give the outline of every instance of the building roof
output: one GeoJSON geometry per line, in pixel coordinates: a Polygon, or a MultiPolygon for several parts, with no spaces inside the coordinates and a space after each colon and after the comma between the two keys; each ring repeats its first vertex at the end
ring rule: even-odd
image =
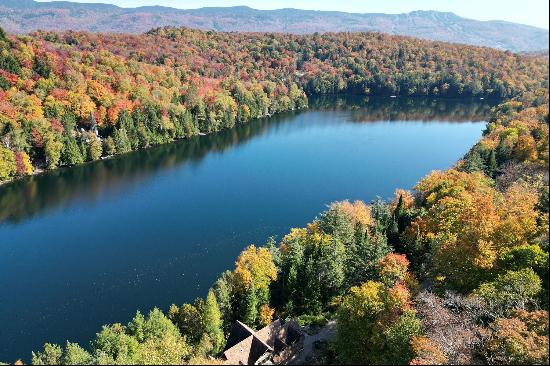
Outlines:
{"type": "Polygon", "coordinates": [[[255,331],[249,327],[245,324],[237,320],[233,325],[231,330],[230,335],[227,341],[225,349],[229,349],[250,336],[254,335],[255,331]]]}
{"type": "Polygon", "coordinates": [[[264,355],[269,352],[282,350],[299,338],[301,334],[296,323],[292,322],[285,322],[277,318],[277,320],[256,332],[245,324],[239,321],[234,324],[224,352],[225,359],[227,364],[254,364],[264,355]]]}

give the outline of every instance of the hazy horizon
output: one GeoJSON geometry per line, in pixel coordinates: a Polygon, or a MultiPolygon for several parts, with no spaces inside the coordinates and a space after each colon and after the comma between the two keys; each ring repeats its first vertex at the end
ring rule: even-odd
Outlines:
{"type": "MultiPolygon", "coordinates": [[[[452,12],[462,17],[484,21],[495,20],[513,22],[545,29],[549,29],[549,5],[547,1],[539,0],[526,0],[520,3],[505,2],[496,0],[489,0],[483,1],[481,6],[478,0],[464,0],[459,3],[450,1],[424,0],[411,1],[403,0],[396,0],[389,2],[378,2],[370,0],[357,1],[353,0],[342,0],[336,5],[309,0],[283,0],[275,2],[269,1],[262,2],[255,0],[192,0],[188,1],[168,0],[72,0],[72,2],[89,3],[104,3],[126,8],[133,8],[143,6],[162,6],[183,9],[192,9],[206,7],[221,7],[246,6],[261,10],[270,10],[288,8],[307,10],[336,11],[355,13],[379,13],[396,14],[422,10],[429,10],[445,12],[452,12]]],[[[51,2],[56,0],[36,0],[40,2],[51,2]]]]}

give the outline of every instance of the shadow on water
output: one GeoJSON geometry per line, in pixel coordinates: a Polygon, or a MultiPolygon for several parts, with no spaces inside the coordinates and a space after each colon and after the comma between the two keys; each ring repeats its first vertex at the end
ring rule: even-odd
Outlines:
{"type": "MultiPolygon", "coordinates": [[[[83,200],[93,201],[106,194],[124,190],[160,172],[176,168],[184,164],[196,164],[209,154],[223,151],[234,146],[245,143],[253,138],[281,125],[291,123],[300,112],[288,112],[264,119],[255,120],[215,134],[192,138],[104,160],[73,167],[65,168],[26,178],[0,186],[0,223],[16,223],[60,206],[72,201],[83,200]]],[[[385,98],[350,96],[325,96],[310,98],[310,110],[331,111],[350,111],[350,121],[359,123],[393,121],[397,120],[470,122],[481,121],[486,118],[491,107],[495,105],[497,101],[464,99],[402,98],[385,98]]]]}
{"type": "Polygon", "coordinates": [[[347,198],[369,200],[377,196],[389,197],[397,187],[410,187],[432,169],[445,169],[457,161],[480,136],[490,108],[497,101],[405,98],[311,97],[310,111],[285,113],[268,119],[257,120],[217,134],[198,137],[80,166],[48,172],[0,186],[0,361],[27,357],[46,342],[64,343],[68,339],[86,345],[103,324],[129,321],[137,309],[147,311],[155,306],[165,309],[172,303],[182,304],[204,295],[221,272],[232,267],[239,252],[249,243],[263,244],[270,235],[281,237],[292,227],[306,224],[330,202],[347,198]]]}
{"type": "Polygon", "coordinates": [[[179,167],[185,164],[196,164],[209,154],[223,151],[236,145],[244,143],[253,138],[282,123],[291,121],[293,113],[284,113],[268,119],[261,119],[245,124],[239,125],[235,128],[206,136],[199,136],[115,157],[78,166],[64,168],[19,180],[0,187],[0,222],[6,221],[15,223],[71,201],[83,199],[93,201],[101,195],[122,190],[129,185],[134,185],[157,173],[179,167]]]}
{"type": "Polygon", "coordinates": [[[351,111],[351,121],[358,122],[412,121],[410,120],[427,122],[434,121],[441,122],[441,121],[457,123],[464,122],[478,122],[486,119],[491,108],[497,104],[498,100],[483,100],[471,98],[450,99],[440,98],[413,98],[399,97],[395,98],[381,97],[347,96],[322,96],[309,99],[311,109],[326,111],[351,111]]]}

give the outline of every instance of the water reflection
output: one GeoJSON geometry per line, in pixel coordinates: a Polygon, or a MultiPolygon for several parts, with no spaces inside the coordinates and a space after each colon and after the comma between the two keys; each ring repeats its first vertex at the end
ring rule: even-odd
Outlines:
{"type": "MultiPolygon", "coordinates": [[[[216,134],[194,138],[80,166],[61,169],[0,186],[0,222],[9,223],[16,223],[33,216],[78,200],[94,201],[105,195],[129,189],[156,173],[186,164],[196,164],[211,152],[220,152],[249,140],[283,124],[292,123],[298,113],[288,112],[266,119],[256,120],[216,134]]],[[[490,109],[497,102],[488,100],[415,98],[382,98],[351,96],[341,97],[325,96],[310,99],[310,110],[333,111],[351,110],[350,121],[359,123],[393,121],[444,121],[461,122],[481,121],[485,119],[490,109]]]]}
{"type": "Polygon", "coordinates": [[[453,99],[431,98],[408,98],[404,97],[390,98],[355,96],[321,96],[310,99],[310,108],[326,111],[353,111],[351,114],[353,122],[409,121],[411,120],[428,122],[432,121],[461,122],[476,122],[485,120],[491,108],[497,104],[497,100],[487,100],[468,98],[453,99]]]}
{"type": "Polygon", "coordinates": [[[243,143],[283,122],[291,120],[292,113],[285,113],[269,119],[257,120],[220,133],[188,139],[120,156],[75,167],[65,168],[26,178],[0,187],[0,221],[17,222],[47,210],[64,204],[69,201],[82,199],[93,201],[103,195],[116,192],[137,184],[153,174],[178,167],[184,164],[196,164],[208,154],[212,152],[221,152],[235,145],[243,143]]]}
{"type": "Polygon", "coordinates": [[[0,359],[14,360],[42,347],[45,342],[65,343],[67,339],[86,345],[103,324],[129,321],[137,308],[145,312],[155,306],[165,309],[172,303],[185,303],[205,294],[220,273],[232,267],[239,252],[249,243],[263,244],[270,235],[281,237],[292,227],[305,225],[331,201],[346,199],[372,200],[377,195],[389,198],[397,187],[410,187],[432,169],[444,169],[456,162],[481,135],[484,123],[456,123],[452,121],[483,121],[491,103],[484,101],[467,101],[408,99],[321,98],[312,100],[311,111],[285,114],[266,120],[259,120],[216,135],[200,137],[133,153],[113,159],[48,173],[0,186],[0,278],[0,359]]]}

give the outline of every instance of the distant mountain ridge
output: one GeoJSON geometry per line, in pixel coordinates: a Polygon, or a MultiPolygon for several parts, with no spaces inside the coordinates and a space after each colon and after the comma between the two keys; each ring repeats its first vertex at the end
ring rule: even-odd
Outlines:
{"type": "Polygon", "coordinates": [[[165,26],[182,26],[220,31],[263,32],[283,32],[301,34],[320,32],[338,32],[342,31],[359,32],[375,31],[441,41],[460,43],[497,48],[518,52],[531,52],[549,48],[549,32],[545,29],[503,21],[479,21],[460,17],[453,13],[430,11],[415,11],[410,13],[398,14],[367,13],[363,14],[328,11],[300,10],[296,9],[262,10],[253,9],[245,6],[229,7],[215,7],[185,10],[159,6],[148,6],[133,8],[123,8],[109,4],[89,4],[64,1],[46,2],[38,2],[31,0],[0,0],[0,26],[12,33],[26,33],[36,30],[83,30],[97,32],[132,33],[143,33],[153,28],[165,26]]]}

